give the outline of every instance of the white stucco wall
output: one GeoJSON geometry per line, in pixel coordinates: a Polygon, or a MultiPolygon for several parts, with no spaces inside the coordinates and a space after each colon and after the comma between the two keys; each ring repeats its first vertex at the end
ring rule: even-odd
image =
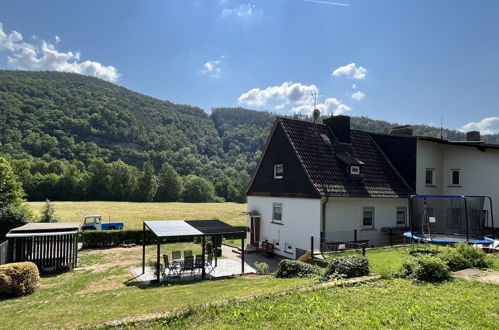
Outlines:
{"type": "Polygon", "coordinates": [[[439,195],[486,195],[492,197],[495,219],[494,227],[499,227],[499,179],[499,150],[489,149],[483,152],[473,147],[445,145],[427,141],[418,141],[417,154],[416,190],[418,194],[439,195]],[[436,172],[437,183],[435,187],[430,187],[425,184],[425,172],[426,168],[435,168],[436,172]],[[460,169],[460,186],[452,186],[450,180],[450,169],[460,169]]]}
{"type": "MultiPolygon", "coordinates": [[[[310,237],[314,235],[314,246],[318,249],[320,241],[320,214],[321,206],[320,199],[289,198],[273,197],[262,197],[248,196],[248,212],[257,212],[261,215],[260,234],[261,241],[268,240],[271,244],[276,240],[280,242],[280,250],[275,249],[274,253],[290,258],[295,258],[295,249],[298,248],[305,250],[310,250],[310,237]],[[283,209],[282,224],[272,223],[273,203],[282,203],[283,209]],[[285,252],[285,243],[291,243],[293,246],[293,253],[289,253],[285,252]]],[[[249,219],[248,220],[248,226],[250,226],[249,219]]],[[[248,243],[250,238],[248,233],[248,243]]]]}
{"type": "Polygon", "coordinates": [[[396,217],[397,207],[406,207],[408,211],[408,199],[402,198],[331,198],[326,205],[326,221],[325,225],[326,241],[353,241],[354,237],[354,230],[357,229],[357,240],[369,240],[368,244],[376,246],[388,245],[389,241],[389,236],[381,231],[382,227],[396,227],[396,217]],[[362,223],[363,207],[374,207],[374,229],[362,229],[362,223]]]}

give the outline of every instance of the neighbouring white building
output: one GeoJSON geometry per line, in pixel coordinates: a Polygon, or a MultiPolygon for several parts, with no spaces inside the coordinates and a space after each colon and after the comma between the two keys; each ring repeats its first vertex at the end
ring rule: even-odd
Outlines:
{"type": "Polygon", "coordinates": [[[451,141],[429,137],[413,136],[411,127],[400,127],[388,134],[373,133],[351,129],[349,116],[335,116],[324,120],[322,125],[278,116],[247,191],[248,203],[248,245],[257,246],[266,241],[274,245],[274,253],[293,259],[312,247],[322,249],[333,243],[355,241],[364,241],[370,246],[386,245],[389,241],[389,230],[404,230],[408,225],[409,197],[414,194],[441,195],[487,195],[499,203],[499,145],[482,143],[478,132],[469,132],[467,141],[451,141]]]}

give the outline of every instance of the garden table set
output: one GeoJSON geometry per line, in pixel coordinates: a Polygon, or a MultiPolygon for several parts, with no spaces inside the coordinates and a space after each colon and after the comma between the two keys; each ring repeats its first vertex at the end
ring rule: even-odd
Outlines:
{"type": "Polygon", "coordinates": [[[189,273],[191,276],[195,276],[196,272],[201,272],[203,268],[211,270],[213,269],[213,254],[208,254],[208,255],[203,264],[203,257],[201,254],[193,256],[192,252],[191,250],[183,251],[183,259],[181,251],[172,251],[172,255],[171,262],[168,254],[163,254],[164,265],[161,265],[162,271],[162,275],[167,278],[176,277],[178,278],[185,274],[189,273]]]}

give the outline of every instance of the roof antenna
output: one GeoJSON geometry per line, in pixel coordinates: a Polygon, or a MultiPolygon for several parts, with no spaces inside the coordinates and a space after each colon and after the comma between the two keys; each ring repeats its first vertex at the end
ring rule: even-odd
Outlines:
{"type": "Polygon", "coordinates": [[[320,112],[316,107],[317,94],[314,90],[311,94],[314,100],[314,104],[313,109],[314,109],[312,114],[314,122],[315,125],[320,117],[320,112]]]}

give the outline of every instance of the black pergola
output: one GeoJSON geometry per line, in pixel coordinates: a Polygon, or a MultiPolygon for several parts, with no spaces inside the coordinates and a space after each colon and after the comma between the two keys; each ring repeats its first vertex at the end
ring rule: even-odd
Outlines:
{"type": "Polygon", "coordinates": [[[219,220],[165,220],[161,221],[143,221],[143,240],[142,273],[145,274],[145,262],[146,228],[150,230],[156,237],[157,251],[157,282],[159,283],[161,279],[160,268],[161,243],[166,239],[174,239],[177,241],[190,238],[201,237],[202,243],[202,279],[205,279],[205,236],[222,236],[227,235],[236,236],[240,236],[241,240],[241,274],[244,274],[244,242],[246,231],[236,227],[231,226],[219,220]]]}

